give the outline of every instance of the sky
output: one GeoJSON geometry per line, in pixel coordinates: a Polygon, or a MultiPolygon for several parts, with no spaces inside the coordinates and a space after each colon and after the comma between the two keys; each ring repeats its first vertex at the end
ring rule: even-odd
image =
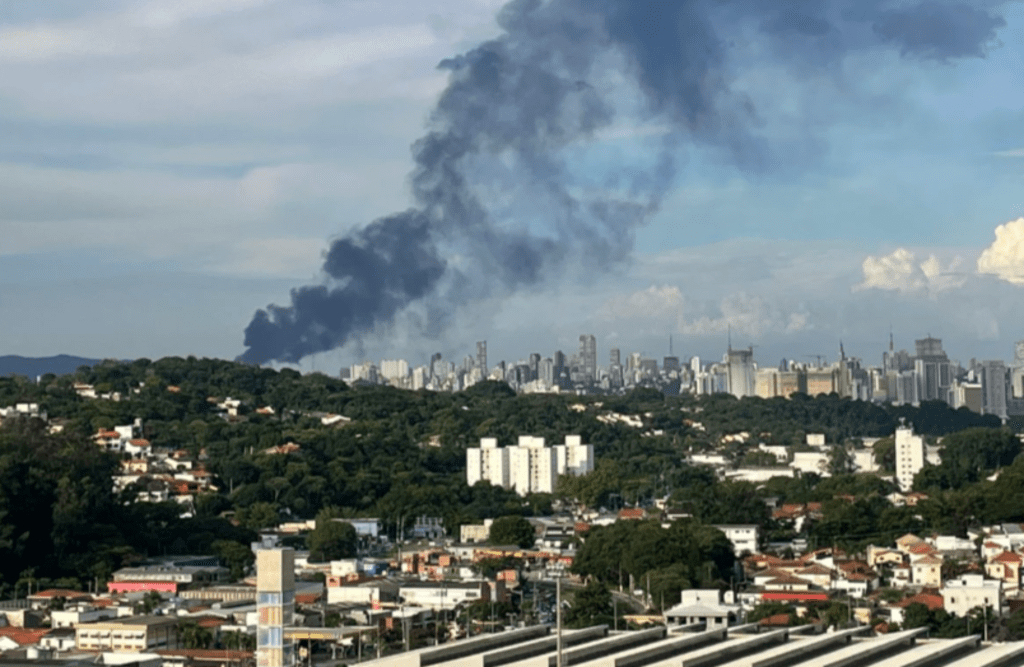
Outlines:
{"type": "Polygon", "coordinates": [[[657,357],[669,354],[719,358],[727,346],[753,346],[759,364],[845,352],[877,366],[892,332],[899,349],[928,334],[941,338],[952,359],[1012,359],[1013,342],[1024,338],[1024,30],[1024,3],[919,0],[674,2],[667,12],[689,32],[676,33],[620,0],[515,0],[396,0],[386,3],[357,0],[51,0],[3,3],[0,17],[0,354],[133,358],[184,355],[237,358],[331,372],[356,361],[403,357],[418,365],[436,351],[457,362],[487,339],[491,361],[576,350],[581,333],[595,334],[601,364],[612,346],[657,357]]]}

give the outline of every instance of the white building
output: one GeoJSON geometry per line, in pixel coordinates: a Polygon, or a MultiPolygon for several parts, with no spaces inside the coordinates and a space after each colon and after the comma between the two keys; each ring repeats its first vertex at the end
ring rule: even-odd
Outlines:
{"type": "Polygon", "coordinates": [[[955,579],[946,581],[941,593],[945,611],[963,617],[971,610],[977,607],[990,607],[997,614],[1002,613],[1002,580],[987,579],[981,574],[966,574],[955,579]]]}
{"type": "Polygon", "coordinates": [[[719,525],[713,526],[724,533],[726,537],[733,545],[735,555],[738,557],[745,553],[754,554],[759,554],[759,527],[754,524],[748,525],[719,525]]]}
{"type": "Polygon", "coordinates": [[[496,438],[482,438],[480,442],[480,448],[467,448],[467,483],[470,487],[480,481],[485,480],[496,486],[510,488],[510,448],[498,448],[496,438]]]}
{"type": "Polygon", "coordinates": [[[380,373],[386,380],[403,380],[409,376],[409,366],[407,361],[403,359],[392,360],[386,359],[382,359],[380,366],[380,373]]]}
{"type": "Polygon", "coordinates": [[[925,449],[923,437],[914,434],[912,428],[902,426],[897,428],[895,436],[896,479],[902,491],[907,491],[911,489],[914,477],[925,465],[925,449]]]}
{"type": "Polygon", "coordinates": [[[499,449],[496,438],[482,438],[480,448],[467,448],[467,483],[471,486],[483,480],[507,489],[514,489],[521,495],[532,493],[553,493],[559,474],[584,475],[594,470],[593,446],[581,442],[580,436],[571,435],[566,437],[565,443],[554,447],[546,446],[544,438],[529,436],[520,436],[517,445],[499,449]]]}
{"type": "Polygon", "coordinates": [[[509,448],[510,485],[520,495],[527,495],[531,493],[553,493],[557,481],[558,469],[557,453],[555,449],[545,446],[544,438],[529,436],[519,436],[519,445],[509,448]]]}
{"type": "Polygon", "coordinates": [[[594,468],[594,454],[593,445],[581,443],[581,436],[575,435],[566,435],[564,444],[555,446],[556,453],[558,474],[568,474],[578,476],[592,472],[594,468]]]}

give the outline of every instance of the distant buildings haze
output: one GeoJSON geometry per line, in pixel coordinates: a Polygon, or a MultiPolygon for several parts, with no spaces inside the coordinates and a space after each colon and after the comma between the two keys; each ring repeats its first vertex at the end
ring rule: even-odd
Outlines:
{"type": "Polygon", "coordinates": [[[830,362],[823,355],[804,355],[807,361],[784,359],[776,366],[758,366],[753,347],[735,349],[729,346],[720,362],[705,363],[697,356],[682,360],[671,352],[661,362],[638,351],[625,354],[618,346],[609,350],[607,367],[598,366],[597,338],[591,334],[581,334],[575,355],[568,357],[559,349],[549,357],[533,351],[526,360],[510,363],[502,360],[488,367],[487,341],[476,342],[476,353],[457,364],[434,353],[428,365],[413,368],[403,359],[383,359],[378,366],[366,361],[341,370],[341,377],[349,381],[376,384],[385,383],[412,390],[460,391],[486,379],[503,381],[519,393],[616,394],[647,385],[669,394],[687,393],[700,394],[728,393],[739,398],[754,396],[765,398],[826,394],[879,403],[920,405],[923,401],[938,401],[983,414],[1005,418],[1024,414],[1024,340],[1015,343],[1013,360],[1009,365],[1001,360],[971,360],[965,366],[948,358],[940,338],[929,335],[915,341],[913,353],[896,349],[892,336],[878,366],[865,366],[859,358],[847,357],[840,343],[836,361],[830,362]]]}

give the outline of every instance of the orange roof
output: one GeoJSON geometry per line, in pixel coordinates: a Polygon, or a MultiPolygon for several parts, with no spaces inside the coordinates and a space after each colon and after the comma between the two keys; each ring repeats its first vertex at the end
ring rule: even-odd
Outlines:
{"type": "Polygon", "coordinates": [[[91,598],[90,594],[82,591],[69,589],[55,589],[46,589],[35,593],[29,596],[30,599],[51,599],[59,597],[63,597],[69,599],[76,599],[91,598]]]}
{"type": "Polygon", "coordinates": [[[34,628],[0,627],[0,637],[5,637],[15,642],[20,646],[30,646],[39,642],[41,638],[51,631],[51,628],[34,628]]]}
{"type": "Polygon", "coordinates": [[[151,445],[147,439],[141,438],[137,439],[133,439],[130,441],[132,445],[142,447],[151,445]]]}
{"type": "Polygon", "coordinates": [[[932,553],[936,550],[930,545],[924,542],[915,544],[909,548],[910,553],[917,554],[923,554],[932,553]]]}
{"type": "Polygon", "coordinates": [[[301,594],[296,594],[295,599],[296,603],[303,604],[313,604],[317,602],[321,597],[321,595],[317,593],[305,593],[301,594]]]}
{"type": "Polygon", "coordinates": [[[759,624],[765,626],[790,626],[790,615],[785,613],[779,613],[760,619],[759,624]]]}
{"type": "Polygon", "coordinates": [[[645,510],[642,508],[624,508],[619,511],[618,516],[619,519],[641,519],[645,518],[646,514],[645,510]]]}
{"type": "Polygon", "coordinates": [[[1024,559],[1018,554],[1007,551],[1005,551],[992,558],[989,562],[995,562],[1013,564],[1021,564],[1024,559]]]}
{"type": "Polygon", "coordinates": [[[581,533],[589,531],[590,527],[589,523],[583,522],[576,522],[574,526],[574,532],[581,533]]]}
{"type": "Polygon", "coordinates": [[[915,595],[904,599],[894,604],[895,607],[905,608],[912,604],[917,603],[925,604],[931,610],[939,609],[943,607],[943,599],[941,595],[937,595],[924,593],[919,593],[915,595]]]}
{"type": "Polygon", "coordinates": [[[914,562],[913,565],[918,565],[922,564],[927,565],[941,565],[943,561],[939,558],[929,555],[921,558],[914,562]]]}
{"type": "Polygon", "coordinates": [[[226,619],[211,616],[199,619],[197,622],[198,627],[211,628],[218,627],[227,623],[226,619]]]}

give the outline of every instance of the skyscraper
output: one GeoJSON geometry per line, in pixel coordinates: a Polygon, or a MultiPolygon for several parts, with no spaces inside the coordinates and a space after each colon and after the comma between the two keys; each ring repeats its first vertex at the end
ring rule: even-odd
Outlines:
{"type": "Polygon", "coordinates": [[[594,381],[597,377],[597,360],[596,339],[594,335],[586,334],[580,336],[579,357],[579,362],[584,375],[587,381],[594,381]]]}
{"type": "Polygon", "coordinates": [[[752,349],[740,350],[729,349],[727,356],[728,393],[738,397],[755,396],[755,373],[752,349]]]}
{"type": "Polygon", "coordinates": [[[611,366],[621,365],[621,354],[619,348],[612,348],[610,351],[609,360],[611,366]]]}
{"type": "Polygon", "coordinates": [[[476,365],[481,371],[485,378],[488,374],[487,349],[487,345],[486,341],[478,341],[476,344],[476,365]]]}

